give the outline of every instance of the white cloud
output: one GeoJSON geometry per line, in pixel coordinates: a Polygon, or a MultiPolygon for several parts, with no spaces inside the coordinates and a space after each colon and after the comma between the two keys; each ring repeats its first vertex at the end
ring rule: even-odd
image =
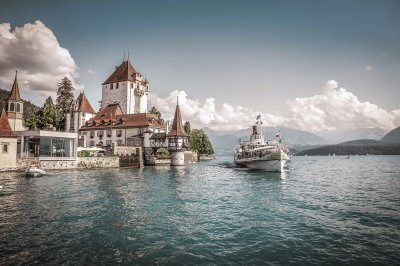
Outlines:
{"type": "MultiPolygon", "coordinates": [[[[181,109],[184,121],[191,121],[192,126],[197,128],[208,127],[218,130],[236,130],[246,128],[250,126],[253,123],[258,112],[251,109],[240,106],[235,106],[225,103],[218,107],[216,105],[214,98],[208,98],[203,101],[188,98],[186,92],[175,90],[169,94],[166,98],[162,98],[155,94],[149,94],[149,107],[154,106],[162,113],[165,119],[172,119],[175,111],[177,96],[179,96],[179,105],[181,109]]],[[[272,126],[282,122],[282,119],[270,114],[264,114],[264,123],[272,126]]]]}
{"type": "Polygon", "coordinates": [[[368,72],[372,72],[374,70],[372,66],[371,65],[367,65],[365,68],[366,71],[368,72]]]}
{"type": "Polygon", "coordinates": [[[0,24],[0,82],[4,85],[3,88],[9,90],[14,79],[15,70],[18,70],[18,80],[20,84],[21,93],[23,98],[33,98],[35,102],[39,104],[43,103],[44,98],[49,96],[56,97],[57,83],[65,76],[71,80],[76,90],[82,90],[84,85],[78,84],[76,80],[79,76],[78,68],[74,60],[67,49],[61,47],[52,31],[44,25],[41,21],[38,20],[33,23],[28,23],[12,31],[10,23],[0,24]]]}
{"type": "Polygon", "coordinates": [[[90,74],[96,74],[96,71],[95,71],[91,69],[89,69],[88,72],[90,74]]]}
{"type": "MultiPolygon", "coordinates": [[[[261,113],[265,126],[284,126],[309,131],[317,132],[323,130],[375,127],[381,127],[387,129],[392,129],[400,124],[400,109],[389,112],[375,105],[368,102],[360,102],[357,97],[343,88],[339,88],[336,81],[330,80],[322,87],[323,93],[306,98],[297,98],[287,102],[288,112],[284,115],[276,115],[268,113],[261,113]]],[[[255,118],[259,112],[250,108],[223,103],[217,106],[215,98],[208,98],[202,101],[197,99],[190,99],[185,91],[174,90],[166,98],[162,98],[155,94],[149,94],[149,107],[156,106],[166,119],[172,119],[175,110],[176,100],[176,96],[179,96],[179,104],[181,108],[184,121],[189,120],[195,128],[209,127],[216,130],[234,130],[248,128],[255,120],[255,118]]]]}

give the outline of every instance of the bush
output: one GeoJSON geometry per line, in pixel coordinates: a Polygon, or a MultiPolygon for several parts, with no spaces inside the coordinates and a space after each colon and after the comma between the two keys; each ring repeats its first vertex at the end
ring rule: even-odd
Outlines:
{"type": "Polygon", "coordinates": [[[78,153],[78,157],[90,157],[90,152],[88,151],[81,151],[78,153]]]}

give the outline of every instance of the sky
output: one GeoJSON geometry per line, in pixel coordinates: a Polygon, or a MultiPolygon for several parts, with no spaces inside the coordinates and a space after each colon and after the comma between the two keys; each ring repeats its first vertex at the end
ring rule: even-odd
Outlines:
{"type": "Polygon", "coordinates": [[[261,113],[266,125],[291,127],[314,132],[348,128],[379,127],[389,130],[400,125],[400,13],[400,1],[315,1],[101,1],[14,1],[2,1],[0,12],[0,87],[9,91],[17,69],[22,96],[41,106],[48,95],[55,97],[57,83],[65,75],[72,80],[77,93],[84,90],[96,110],[101,99],[101,85],[128,54],[132,65],[150,81],[149,106],[155,105],[168,118],[172,117],[176,96],[179,95],[184,119],[189,120],[197,127],[210,127],[217,130],[242,129],[253,123],[256,114],[261,113]]]}

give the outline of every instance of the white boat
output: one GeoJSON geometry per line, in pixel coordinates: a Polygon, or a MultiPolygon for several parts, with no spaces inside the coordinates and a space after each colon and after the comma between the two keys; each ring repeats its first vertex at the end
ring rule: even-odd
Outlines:
{"type": "Polygon", "coordinates": [[[251,135],[249,141],[239,141],[239,145],[235,146],[234,156],[234,160],[235,164],[253,169],[259,169],[269,171],[282,172],[284,167],[286,163],[289,159],[288,153],[288,149],[281,144],[280,133],[277,134],[277,138],[279,135],[279,141],[275,140],[265,140],[263,135],[259,127],[262,122],[260,121],[260,117],[258,115],[256,125],[253,126],[253,131],[251,135]]]}
{"type": "Polygon", "coordinates": [[[25,172],[26,176],[32,177],[36,177],[41,176],[46,174],[47,173],[43,170],[39,168],[35,167],[31,167],[25,172]]]}

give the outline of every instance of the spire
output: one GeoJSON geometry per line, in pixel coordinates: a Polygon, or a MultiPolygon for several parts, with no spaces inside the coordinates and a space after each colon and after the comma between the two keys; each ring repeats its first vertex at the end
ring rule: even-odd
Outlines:
{"type": "MultiPolygon", "coordinates": [[[[182,117],[181,113],[180,108],[177,101],[177,104],[174,118],[171,130],[168,135],[169,136],[184,136],[188,137],[188,135],[184,130],[183,128],[182,117]]],[[[178,97],[177,100],[178,102],[178,97]]]]}
{"type": "Polygon", "coordinates": [[[13,83],[10,96],[8,97],[8,101],[21,101],[21,97],[20,96],[18,83],[17,78],[17,71],[16,71],[14,83],[13,83]]]}
{"type": "Polygon", "coordinates": [[[1,136],[6,137],[15,137],[15,135],[13,131],[12,130],[5,112],[4,108],[3,107],[0,117],[0,138],[1,136]]]}

